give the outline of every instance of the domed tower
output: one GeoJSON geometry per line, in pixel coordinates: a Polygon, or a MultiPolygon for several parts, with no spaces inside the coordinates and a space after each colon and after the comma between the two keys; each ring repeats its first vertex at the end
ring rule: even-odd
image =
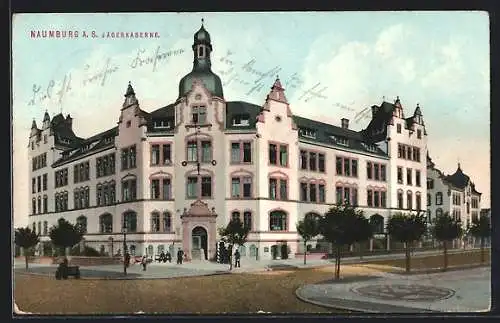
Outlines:
{"type": "Polygon", "coordinates": [[[212,72],[210,56],[212,49],[210,34],[205,29],[203,25],[203,18],[202,20],[202,26],[194,35],[194,42],[192,46],[194,56],[193,67],[192,71],[181,79],[179,86],[179,94],[178,98],[185,96],[192,89],[193,81],[196,79],[200,80],[211,94],[216,97],[223,98],[223,89],[221,80],[219,76],[212,72]]]}

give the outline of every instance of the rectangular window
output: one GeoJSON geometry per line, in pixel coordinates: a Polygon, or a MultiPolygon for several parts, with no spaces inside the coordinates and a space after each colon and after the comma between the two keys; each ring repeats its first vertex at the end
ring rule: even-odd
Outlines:
{"type": "Polygon", "coordinates": [[[269,163],[272,165],[277,165],[277,145],[273,144],[269,144],[269,163]]]}
{"type": "MultiPolygon", "coordinates": [[[[32,214],[36,214],[36,201],[34,198],[32,201],[32,214]]],[[[56,211],[57,213],[57,210],[56,211]]]]}
{"type": "Polygon", "coordinates": [[[403,148],[401,144],[398,144],[398,158],[403,158],[403,148]]]}
{"type": "Polygon", "coordinates": [[[41,201],[40,196],[37,201],[38,203],[37,202],[38,206],[38,213],[42,213],[41,201]]]}
{"type": "Polygon", "coordinates": [[[231,143],[231,163],[239,163],[240,161],[240,143],[236,142],[232,142],[234,143],[231,143]]]}
{"type": "Polygon", "coordinates": [[[243,162],[246,163],[251,163],[252,161],[252,155],[251,146],[251,142],[243,142],[243,162]]]}
{"type": "Polygon", "coordinates": [[[235,198],[239,198],[240,196],[240,178],[238,177],[234,177],[233,179],[232,177],[231,193],[231,197],[235,198]]]}
{"type": "Polygon", "coordinates": [[[398,192],[397,195],[398,201],[397,199],[398,203],[398,207],[399,209],[403,209],[403,192],[398,192]]]}
{"type": "MultiPolygon", "coordinates": [[[[36,193],[36,178],[32,178],[32,192],[33,194],[36,193]]],[[[57,176],[57,171],[56,173],[56,178],[57,176]]]]}
{"type": "Polygon", "coordinates": [[[357,176],[358,170],[358,161],[353,159],[352,161],[351,159],[351,174],[353,177],[357,177],[358,175],[357,176]]]}
{"type": "Polygon", "coordinates": [[[212,195],[212,180],[210,176],[203,176],[201,180],[201,196],[204,197],[211,197],[212,195]]]}
{"type": "Polygon", "coordinates": [[[419,128],[417,131],[417,138],[420,139],[422,138],[422,132],[419,128]]]}
{"type": "Polygon", "coordinates": [[[421,174],[419,170],[416,170],[415,175],[415,180],[416,186],[420,187],[421,185],[421,174]]]}
{"type": "Polygon", "coordinates": [[[397,180],[399,184],[403,184],[403,171],[402,167],[398,167],[397,170],[397,180]]]}
{"type": "Polygon", "coordinates": [[[197,160],[197,142],[195,141],[189,141],[187,144],[187,161],[190,162],[196,162],[197,160]]]}
{"type": "Polygon", "coordinates": [[[309,200],[312,202],[316,202],[317,198],[316,184],[309,184],[309,200]]]}
{"type": "Polygon", "coordinates": [[[308,159],[307,155],[307,151],[301,150],[300,151],[300,168],[303,170],[307,170],[307,159],[308,159]]]}
{"type": "Polygon", "coordinates": [[[318,171],[324,173],[325,171],[325,154],[319,153],[318,156],[318,171]]]}
{"type": "Polygon", "coordinates": [[[37,192],[41,192],[41,183],[42,185],[41,180],[41,176],[38,176],[37,179],[37,192]]]}
{"type": "Polygon", "coordinates": [[[160,180],[158,179],[155,179],[151,180],[151,198],[154,199],[159,199],[160,197],[160,180]]]}
{"type": "Polygon", "coordinates": [[[171,179],[167,178],[163,178],[162,181],[162,188],[163,200],[167,200],[171,199],[171,179]]]}
{"type": "Polygon", "coordinates": [[[338,175],[342,175],[342,158],[340,157],[336,157],[336,174],[338,175]]]}
{"type": "Polygon", "coordinates": [[[288,198],[287,180],[281,179],[280,180],[280,194],[279,199],[282,200],[287,200],[288,198]]]}
{"type": "Polygon", "coordinates": [[[186,188],[188,198],[196,198],[198,194],[197,193],[197,186],[198,182],[197,177],[188,177],[187,180],[187,190],[186,188]]]}
{"type": "Polygon", "coordinates": [[[412,169],[407,169],[407,185],[412,185],[412,169]]]}
{"type": "Polygon", "coordinates": [[[288,155],[287,146],[285,145],[281,145],[280,148],[280,166],[284,167],[288,166],[288,155]]]}
{"type": "Polygon", "coordinates": [[[372,178],[373,180],[373,173],[372,164],[371,162],[367,162],[367,178],[371,180],[372,178]]]}
{"type": "Polygon", "coordinates": [[[308,184],[306,183],[300,183],[300,200],[303,201],[308,201],[307,196],[308,198],[308,184]]]}
{"type": "Polygon", "coordinates": [[[421,210],[421,195],[417,194],[416,197],[416,208],[417,210],[421,210]]]}
{"type": "Polygon", "coordinates": [[[243,177],[243,197],[246,198],[250,198],[252,195],[252,178],[248,176],[247,177],[243,177]]]}
{"type": "Polygon", "coordinates": [[[352,188],[351,191],[351,201],[353,202],[351,202],[353,206],[357,206],[358,204],[358,192],[357,188],[352,188]]]}
{"type": "Polygon", "coordinates": [[[374,191],[373,194],[374,203],[374,207],[380,207],[380,192],[378,191],[374,191]]]}
{"type": "Polygon", "coordinates": [[[387,204],[386,201],[387,198],[386,193],[385,191],[381,191],[380,193],[381,197],[381,207],[385,208],[387,204]]]}
{"type": "Polygon", "coordinates": [[[171,145],[169,144],[164,144],[162,147],[162,153],[163,161],[162,161],[164,165],[168,165],[170,164],[172,160],[171,155],[171,145]]]}
{"type": "Polygon", "coordinates": [[[340,205],[341,204],[343,204],[343,188],[341,187],[336,187],[336,203],[340,205]]]}
{"type": "Polygon", "coordinates": [[[401,133],[402,128],[401,125],[402,124],[397,124],[397,133],[401,133]]]}
{"type": "Polygon", "coordinates": [[[349,204],[351,203],[350,194],[350,189],[348,187],[344,187],[344,193],[343,202],[345,203],[349,203],[349,204]]]}
{"type": "Polygon", "coordinates": [[[49,197],[45,196],[43,198],[43,213],[47,213],[48,211],[48,198],[49,197]]]}
{"type": "Polygon", "coordinates": [[[156,144],[152,145],[151,146],[151,165],[159,165],[160,163],[160,145],[156,144]]]}
{"type": "Polygon", "coordinates": [[[373,191],[371,190],[367,190],[367,206],[372,207],[373,205],[373,191]]]}
{"type": "Polygon", "coordinates": [[[202,141],[201,144],[202,149],[201,154],[201,162],[206,163],[210,163],[212,160],[212,151],[211,142],[209,141],[202,141]]]}
{"type": "Polygon", "coordinates": [[[325,203],[326,198],[325,189],[325,185],[323,184],[319,184],[318,187],[318,192],[319,202],[321,203],[325,203]]]}
{"type": "Polygon", "coordinates": [[[48,177],[47,179],[47,174],[43,174],[43,181],[42,179],[43,185],[42,184],[43,188],[43,191],[46,191],[47,189],[47,183],[48,177]]]}
{"type": "Polygon", "coordinates": [[[316,153],[312,152],[310,152],[309,155],[309,169],[312,171],[316,171],[316,161],[317,163],[316,157],[316,153]]]}
{"type": "Polygon", "coordinates": [[[382,181],[386,181],[386,165],[380,165],[380,176],[381,174],[380,178],[382,181]]]}
{"type": "Polygon", "coordinates": [[[274,200],[277,199],[277,179],[273,178],[270,178],[269,181],[269,198],[274,200]]]}
{"type": "Polygon", "coordinates": [[[379,165],[380,164],[375,163],[374,166],[374,179],[378,181],[379,179],[380,181],[379,165]]]}
{"type": "Polygon", "coordinates": [[[346,176],[350,176],[350,160],[345,158],[344,159],[344,174],[342,175],[346,176]]]}

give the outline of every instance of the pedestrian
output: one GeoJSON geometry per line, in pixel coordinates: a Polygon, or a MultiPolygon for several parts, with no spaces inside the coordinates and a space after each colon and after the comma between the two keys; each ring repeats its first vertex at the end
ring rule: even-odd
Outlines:
{"type": "Polygon", "coordinates": [[[235,262],[235,268],[239,268],[240,266],[240,255],[239,250],[236,250],[235,254],[234,252],[235,262]]]}
{"type": "Polygon", "coordinates": [[[183,260],[184,253],[182,249],[180,247],[177,252],[177,264],[182,264],[183,260]]]}
{"type": "Polygon", "coordinates": [[[142,261],[141,262],[143,267],[143,271],[146,271],[147,263],[147,258],[145,255],[142,257],[142,261]]]}
{"type": "Polygon", "coordinates": [[[169,261],[167,262],[171,263],[172,257],[169,251],[167,251],[164,262],[169,261]]]}
{"type": "Polygon", "coordinates": [[[128,252],[126,252],[125,257],[125,264],[127,268],[129,267],[130,263],[131,256],[130,255],[128,252]]]}

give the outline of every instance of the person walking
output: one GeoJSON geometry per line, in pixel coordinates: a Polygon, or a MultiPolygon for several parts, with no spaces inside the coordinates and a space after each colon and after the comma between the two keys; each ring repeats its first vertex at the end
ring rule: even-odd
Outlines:
{"type": "Polygon", "coordinates": [[[240,255],[239,250],[236,250],[235,254],[234,252],[235,262],[235,268],[239,268],[240,266],[240,255]]]}
{"type": "Polygon", "coordinates": [[[143,271],[146,271],[147,263],[147,257],[145,255],[142,257],[141,264],[142,262],[143,271]]]}
{"type": "Polygon", "coordinates": [[[184,253],[182,249],[180,247],[177,252],[177,264],[182,264],[183,260],[184,253]]]}

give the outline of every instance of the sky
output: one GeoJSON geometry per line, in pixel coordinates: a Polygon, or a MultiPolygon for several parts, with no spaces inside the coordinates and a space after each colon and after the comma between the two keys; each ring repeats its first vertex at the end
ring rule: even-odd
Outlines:
{"type": "Polygon", "coordinates": [[[350,118],[350,128],[362,130],[370,122],[359,112],[384,100],[392,102],[398,95],[408,117],[420,105],[427,131],[429,152],[437,167],[447,174],[454,173],[459,162],[464,172],[469,175],[482,195],[481,207],[490,207],[490,145],[489,18],[486,12],[428,12],[278,12],[256,13],[127,13],[57,14],[18,14],[14,16],[12,29],[13,135],[13,190],[14,226],[27,225],[29,209],[28,140],[33,118],[40,127],[44,112],[48,111],[51,117],[60,112],[72,115],[74,132],[81,137],[87,137],[116,126],[128,81],[132,83],[143,111],[151,111],[174,102],[178,98],[178,80],[191,71],[193,58],[191,47],[194,33],[201,27],[201,18],[212,39],[212,70],[222,78],[225,99],[229,101],[241,100],[262,105],[275,78],[279,75],[294,114],[340,125],[340,118],[350,118]],[[31,34],[48,30],[78,33],[78,38],[33,38],[31,34]],[[158,38],[107,38],[108,32],[142,32],[157,33],[158,38]]]}

